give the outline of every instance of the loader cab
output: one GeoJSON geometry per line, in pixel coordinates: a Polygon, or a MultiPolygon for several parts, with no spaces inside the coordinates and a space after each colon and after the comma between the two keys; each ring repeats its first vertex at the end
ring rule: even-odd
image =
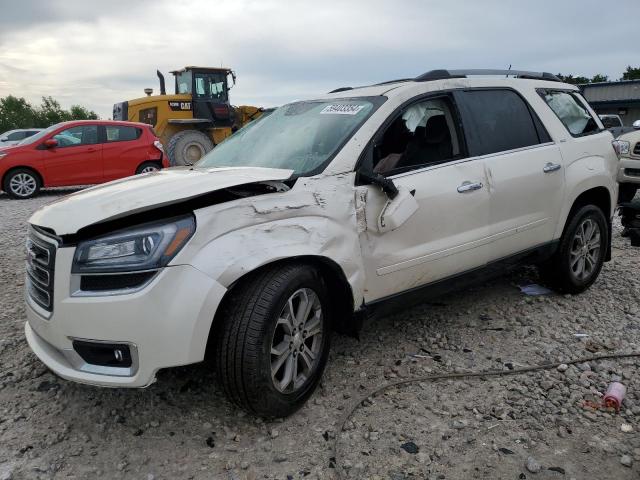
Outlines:
{"type": "Polygon", "coordinates": [[[183,69],[171,72],[175,79],[175,94],[192,95],[193,103],[192,107],[194,119],[206,120],[218,126],[232,125],[232,109],[230,108],[228,92],[235,82],[235,73],[228,68],[210,68],[186,67],[183,69]]]}

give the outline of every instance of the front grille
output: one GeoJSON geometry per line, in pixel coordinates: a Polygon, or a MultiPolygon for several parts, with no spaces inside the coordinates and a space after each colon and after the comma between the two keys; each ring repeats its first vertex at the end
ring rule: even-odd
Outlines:
{"type": "Polygon", "coordinates": [[[638,143],[636,143],[634,148],[633,153],[636,155],[640,155],[640,142],[638,143]]]}
{"type": "Polygon", "coordinates": [[[53,307],[54,276],[56,245],[54,240],[36,232],[32,227],[30,229],[26,245],[27,254],[26,269],[27,276],[26,281],[27,295],[38,305],[47,311],[52,313],[53,307]]]}

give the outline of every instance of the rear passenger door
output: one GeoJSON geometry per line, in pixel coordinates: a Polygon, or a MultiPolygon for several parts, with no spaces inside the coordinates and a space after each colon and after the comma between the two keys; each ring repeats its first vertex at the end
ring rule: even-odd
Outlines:
{"type": "Polygon", "coordinates": [[[146,156],[147,146],[143,145],[138,139],[142,136],[142,128],[134,126],[124,125],[106,125],[102,127],[103,158],[105,181],[114,180],[135,174],[137,167],[146,160],[146,156]]]}
{"type": "Polygon", "coordinates": [[[513,89],[476,89],[457,92],[456,97],[461,111],[466,139],[471,156],[483,158],[487,170],[490,205],[489,212],[490,260],[496,260],[540,246],[553,240],[563,200],[565,185],[562,159],[559,147],[552,141],[540,120],[524,98],[513,89]]]}

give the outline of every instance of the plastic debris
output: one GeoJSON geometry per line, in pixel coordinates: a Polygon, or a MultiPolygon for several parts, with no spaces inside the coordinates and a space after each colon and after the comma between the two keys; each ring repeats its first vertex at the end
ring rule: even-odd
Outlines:
{"type": "Polygon", "coordinates": [[[623,423],[621,426],[621,431],[625,433],[629,433],[633,431],[633,426],[630,424],[623,423]]]}
{"type": "Polygon", "coordinates": [[[552,292],[551,290],[545,287],[538,284],[531,284],[527,285],[519,286],[522,293],[529,296],[535,296],[551,294],[552,292]]]}
{"type": "Polygon", "coordinates": [[[624,398],[626,393],[626,386],[619,382],[611,382],[608,387],[603,398],[603,402],[606,407],[611,408],[615,408],[616,411],[619,411],[624,398]]]}

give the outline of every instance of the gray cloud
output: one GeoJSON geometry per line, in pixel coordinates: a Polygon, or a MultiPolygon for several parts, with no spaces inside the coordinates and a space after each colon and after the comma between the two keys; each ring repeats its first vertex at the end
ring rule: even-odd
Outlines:
{"type": "Polygon", "coordinates": [[[617,79],[628,64],[640,65],[640,55],[633,38],[640,7],[637,0],[618,0],[615,9],[605,8],[602,3],[575,0],[526,2],[487,0],[480,2],[413,0],[400,1],[364,0],[345,2],[332,1],[236,0],[197,1],[169,0],[91,2],[78,0],[50,1],[25,0],[5,8],[0,16],[0,96],[12,94],[34,99],[46,94],[59,98],[63,104],[80,103],[95,109],[106,119],[114,102],[143,95],[142,88],[150,86],[157,90],[156,67],[165,72],[187,65],[231,66],[238,72],[238,84],[232,92],[232,102],[271,106],[346,85],[357,85],[413,76],[433,68],[455,68],[508,67],[588,75],[603,73],[617,79]]]}

